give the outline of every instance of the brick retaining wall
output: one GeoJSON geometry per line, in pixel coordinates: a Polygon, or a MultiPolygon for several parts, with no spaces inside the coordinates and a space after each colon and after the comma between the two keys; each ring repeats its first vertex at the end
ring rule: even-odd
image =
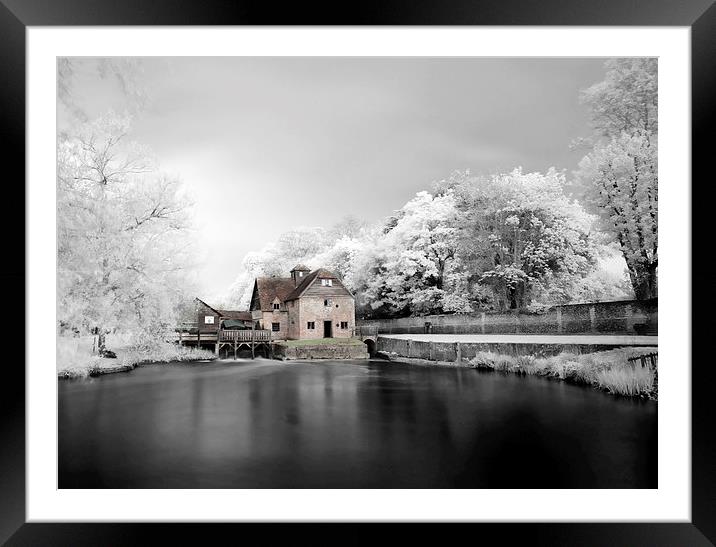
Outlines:
{"type": "Polygon", "coordinates": [[[591,303],[567,305],[554,307],[541,314],[520,312],[437,315],[391,319],[367,320],[357,320],[357,326],[377,326],[380,333],[391,334],[414,334],[418,333],[451,334],[468,334],[472,333],[491,334],[548,334],[552,333],[565,334],[597,333],[610,334],[658,334],[658,303],[657,299],[642,301],[626,301],[591,303]]]}
{"type": "Polygon", "coordinates": [[[288,346],[281,344],[274,345],[274,357],[278,359],[302,360],[323,359],[368,359],[369,356],[365,345],[352,345],[344,344],[326,345],[288,346]]]}

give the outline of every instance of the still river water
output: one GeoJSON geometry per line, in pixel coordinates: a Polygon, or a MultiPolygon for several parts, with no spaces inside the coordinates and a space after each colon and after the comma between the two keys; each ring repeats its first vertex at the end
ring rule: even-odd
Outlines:
{"type": "Polygon", "coordinates": [[[251,360],[145,365],[132,371],[87,379],[59,381],[59,488],[657,488],[657,407],[656,403],[618,398],[595,390],[537,378],[453,368],[406,365],[381,361],[357,362],[286,363],[259,359],[251,360]]]}

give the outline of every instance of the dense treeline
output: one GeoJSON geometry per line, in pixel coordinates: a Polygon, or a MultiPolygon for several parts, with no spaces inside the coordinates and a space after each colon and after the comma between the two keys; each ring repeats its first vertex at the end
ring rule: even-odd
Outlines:
{"type": "Polygon", "coordinates": [[[601,234],[593,230],[596,218],[564,195],[565,175],[552,170],[545,174],[515,172],[485,177],[475,177],[465,172],[456,172],[448,179],[437,183],[434,192],[420,192],[381,225],[370,227],[351,219],[329,230],[307,228],[289,232],[259,252],[249,254],[244,261],[245,270],[233,286],[230,303],[243,307],[248,303],[253,277],[263,275],[284,275],[295,264],[301,262],[311,267],[325,267],[337,273],[356,294],[362,313],[375,316],[400,316],[435,313],[463,313],[487,309],[514,309],[574,301],[629,297],[624,278],[598,269],[598,256],[610,253],[601,234]]]}

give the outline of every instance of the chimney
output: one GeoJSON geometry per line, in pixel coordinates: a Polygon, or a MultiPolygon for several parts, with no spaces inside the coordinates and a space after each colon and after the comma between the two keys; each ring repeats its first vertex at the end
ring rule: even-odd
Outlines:
{"type": "Polygon", "coordinates": [[[294,282],[294,286],[298,286],[302,282],[304,278],[310,270],[305,266],[299,264],[292,269],[290,273],[292,278],[294,282]]]}

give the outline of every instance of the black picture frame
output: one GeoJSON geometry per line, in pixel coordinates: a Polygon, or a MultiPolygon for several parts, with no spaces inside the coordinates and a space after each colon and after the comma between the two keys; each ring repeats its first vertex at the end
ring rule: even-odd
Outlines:
{"type": "MultiPolygon", "coordinates": [[[[24,309],[25,268],[25,241],[16,234],[25,221],[10,214],[24,215],[24,205],[25,153],[25,32],[27,26],[135,25],[493,25],[684,26],[692,29],[692,179],[709,185],[707,145],[714,122],[712,97],[716,96],[716,8],[711,0],[633,0],[629,2],[585,0],[511,0],[430,2],[426,0],[367,2],[350,4],[295,3],[280,9],[268,2],[207,0],[125,0],[118,2],[91,0],[0,0],[0,115],[3,121],[0,137],[10,171],[3,186],[7,212],[3,216],[7,263],[0,274],[12,310],[24,309]]],[[[231,543],[246,539],[247,532],[260,534],[258,544],[277,544],[277,534],[290,536],[293,543],[325,537],[341,543],[359,543],[398,524],[322,524],[319,533],[306,523],[279,524],[239,524],[25,523],[25,370],[11,360],[3,363],[0,418],[0,541],[12,545],[130,545],[150,543],[152,535],[167,543],[209,543],[208,538],[217,531],[228,532],[231,543]]],[[[447,534],[465,532],[476,540],[523,541],[533,545],[716,545],[716,429],[711,421],[714,368],[707,358],[698,359],[692,348],[692,376],[692,520],[688,523],[593,523],[457,524],[447,534]]],[[[708,200],[694,200],[692,195],[693,251],[708,248],[708,200]]],[[[423,540],[445,541],[445,525],[428,526],[417,524],[404,531],[423,540]]],[[[707,263],[704,268],[692,270],[692,287],[708,287],[713,276],[707,263]]],[[[708,322],[692,315],[692,339],[705,340],[708,322]]],[[[5,311],[6,320],[17,328],[17,311],[5,311]]],[[[8,327],[2,331],[21,338],[8,327]]]]}

